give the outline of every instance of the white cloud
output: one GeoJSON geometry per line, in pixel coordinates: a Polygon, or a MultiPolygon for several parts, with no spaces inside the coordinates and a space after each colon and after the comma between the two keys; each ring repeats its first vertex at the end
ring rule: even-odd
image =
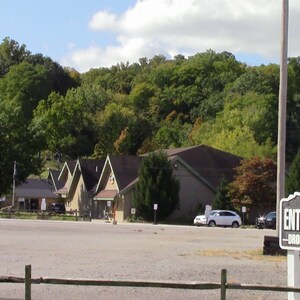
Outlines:
{"type": "MultiPolygon", "coordinates": [[[[92,30],[110,32],[115,36],[116,44],[98,48],[94,46],[86,49],[75,50],[65,57],[62,63],[73,66],[80,71],[86,71],[91,67],[111,66],[119,62],[134,62],[143,57],[151,58],[155,55],[160,54],[173,56],[177,54],[184,54],[191,55],[211,49],[218,51],[229,51],[236,55],[241,54],[260,56],[269,61],[278,61],[280,46],[281,2],[272,0],[148,0],[138,0],[135,5],[119,16],[106,11],[99,11],[92,18],[89,25],[92,30]]],[[[300,21],[300,4],[297,0],[290,3],[290,56],[296,56],[300,55],[298,48],[299,42],[297,31],[300,21]]]]}
{"type": "Polygon", "coordinates": [[[112,29],[115,27],[117,16],[106,11],[99,11],[93,16],[89,24],[90,28],[94,30],[107,30],[112,29]]]}

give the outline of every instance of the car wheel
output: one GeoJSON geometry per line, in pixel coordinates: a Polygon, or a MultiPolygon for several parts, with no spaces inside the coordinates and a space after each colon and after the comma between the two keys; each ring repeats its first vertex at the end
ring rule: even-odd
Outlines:
{"type": "Polygon", "coordinates": [[[211,227],[215,227],[216,225],[215,221],[211,220],[210,222],[209,220],[208,226],[211,227]]]}
{"type": "Polygon", "coordinates": [[[238,228],[239,226],[238,222],[234,221],[232,224],[232,228],[238,228]]]}

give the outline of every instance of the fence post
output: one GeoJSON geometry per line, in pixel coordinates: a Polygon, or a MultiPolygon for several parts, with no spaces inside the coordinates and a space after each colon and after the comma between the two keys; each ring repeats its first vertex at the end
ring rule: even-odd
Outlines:
{"type": "Polygon", "coordinates": [[[25,300],[31,300],[31,265],[26,265],[25,268],[25,300]]]}
{"type": "Polygon", "coordinates": [[[221,272],[221,300],[226,300],[226,291],[227,275],[227,271],[226,269],[222,269],[221,272]]]}

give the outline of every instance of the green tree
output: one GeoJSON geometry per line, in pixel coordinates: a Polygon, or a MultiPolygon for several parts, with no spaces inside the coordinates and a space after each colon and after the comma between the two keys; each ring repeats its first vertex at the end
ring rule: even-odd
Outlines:
{"type": "Polygon", "coordinates": [[[46,146],[45,148],[55,152],[57,148],[63,153],[73,158],[80,156],[92,154],[96,141],[95,142],[94,132],[92,128],[92,122],[88,116],[87,111],[88,105],[87,105],[83,94],[78,89],[70,89],[64,97],[55,92],[51,93],[47,100],[41,100],[35,112],[34,119],[34,127],[38,133],[39,136],[46,146]]]}
{"type": "Polygon", "coordinates": [[[119,139],[122,132],[128,126],[129,122],[133,119],[135,115],[133,111],[128,107],[124,106],[124,104],[116,103],[109,103],[103,111],[98,111],[95,116],[94,122],[95,130],[97,137],[97,143],[95,147],[94,154],[95,157],[104,157],[108,153],[117,153],[114,143],[119,139]]]}
{"type": "Polygon", "coordinates": [[[41,167],[41,161],[39,154],[42,146],[36,138],[36,132],[31,126],[33,111],[39,101],[43,96],[47,97],[47,91],[43,88],[46,84],[46,74],[45,69],[41,66],[34,66],[24,61],[22,63],[11,66],[9,71],[4,77],[0,79],[0,129],[2,134],[1,139],[0,156],[1,158],[0,171],[1,182],[0,187],[0,192],[5,193],[11,189],[11,175],[13,171],[13,164],[16,160],[18,167],[17,182],[23,181],[31,174],[38,174],[41,167]]]}
{"type": "Polygon", "coordinates": [[[31,54],[30,53],[27,49],[26,51],[26,45],[22,44],[23,45],[19,45],[19,43],[14,40],[13,40],[8,37],[5,37],[0,45],[0,78],[4,76],[8,73],[8,72],[11,67],[20,63],[27,57],[31,54]]]}
{"type": "Polygon", "coordinates": [[[129,121],[126,127],[121,133],[118,139],[114,142],[114,146],[117,152],[120,154],[136,155],[141,147],[145,139],[150,135],[152,130],[151,125],[146,119],[138,117],[132,117],[129,121]]]}
{"type": "Polygon", "coordinates": [[[179,119],[181,118],[177,118],[173,121],[168,120],[161,122],[160,127],[157,131],[154,137],[154,141],[159,147],[164,149],[169,148],[173,148],[187,146],[189,143],[189,132],[191,131],[192,127],[191,125],[187,123],[182,124],[184,123],[179,119]]]}
{"type": "Polygon", "coordinates": [[[42,66],[46,71],[47,77],[47,81],[45,85],[44,89],[48,91],[47,94],[53,91],[57,92],[62,95],[65,95],[68,89],[75,88],[78,84],[78,80],[72,78],[69,72],[60,65],[52,60],[51,58],[45,57],[41,54],[30,55],[24,60],[34,66],[42,66]]]}
{"type": "Polygon", "coordinates": [[[231,199],[229,195],[229,183],[227,179],[225,178],[223,178],[219,186],[214,200],[212,204],[212,209],[231,210],[233,209],[233,207],[231,203],[231,199]]]}
{"type": "Polygon", "coordinates": [[[300,190],[300,148],[299,148],[297,153],[293,160],[293,161],[290,167],[289,173],[287,177],[286,187],[287,195],[293,194],[293,193],[297,191],[298,193],[300,190]]]}
{"type": "Polygon", "coordinates": [[[145,157],[139,171],[139,179],[137,183],[133,202],[139,214],[140,215],[147,220],[153,220],[153,205],[158,203],[157,220],[163,220],[173,212],[177,206],[179,201],[179,190],[180,188],[179,181],[172,176],[172,167],[165,153],[161,152],[154,152],[145,157]]]}
{"type": "Polygon", "coordinates": [[[242,157],[249,158],[254,156],[267,157],[274,157],[275,153],[275,138],[277,131],[276,109],[273,107],[277,100],[271,95],[262,95],[255,93],[248,93],[242,96],[238,94],[230,96],[222,111],[218,113],[216,119],[201,123],[197,120],[191,133],[191,136],[195,144],[206,144],[218,149],[229,152],[242,157]]]}

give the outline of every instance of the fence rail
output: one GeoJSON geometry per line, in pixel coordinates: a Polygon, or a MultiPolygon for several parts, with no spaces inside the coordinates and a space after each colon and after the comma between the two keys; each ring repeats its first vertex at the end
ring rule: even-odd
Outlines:
{"type": "Polygon", "coordinates": [[[226,300],[226,292],[228,289],[241,290],[273,291],[278,292],[289,292],[300,293],[300,288],[294,287],[267,285],[261,285],[237,283],[227,283],[227,269],[221,269],[221,283],[187,282],[161,281],[141,281],[129,280],[131,281],[123,280],[107,280],[85,279],[75,279],[65,278],[67,279],[42,277],[38,278],[31,278],[31,265],[25,265],[25,278],[9,276],[0,276],[0,283],[25,283],[25,300],[31,300],[31,285],[34,284],[68,285],[87,286],[99,286],[132,287],[140,287],[163,288],[195,290],[205,290],[220,289],[220,300],[226,300]]]}

